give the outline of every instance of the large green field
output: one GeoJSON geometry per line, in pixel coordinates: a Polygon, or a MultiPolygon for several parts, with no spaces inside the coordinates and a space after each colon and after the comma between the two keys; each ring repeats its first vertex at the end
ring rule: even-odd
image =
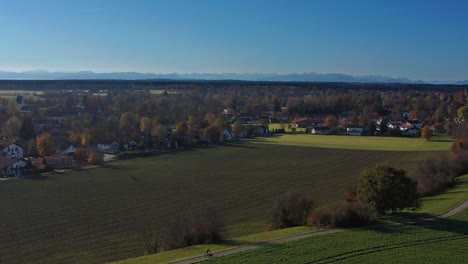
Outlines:
{"type": "Polygon", "coordinates": [[[355,182],[363,168],[373,166],[377,162],[385,161],[410,171],[417,166],[418,161],[432,154],[431,152],[396,152],[313,148],[290,146],[282,144],[261,144],[249,142],[201,149],[157,156],[149,158],[115,162],[104,168],[54,174],[43,180],[13,180],[0,182],[0,263],[99,263],[143,255],[142,242],[138,234],[141,227],[150,218],[155,223],[163,223],[178,213],[191,210],[196,211],[209,207],[217,211],[225,217],[226,228],[224,232],[226,236],[232,237],[260,232],[266,227],[266,212],[276,196],[290,189],[304,190],[316,203],[317,207],[333,206],[342,199],[342,192],[347,185],[355,182]]]}
{"type": "Polygon", "coordinates": [[[353,149],[362,150],[398,151],[449,151],[450,143],[454,140],[444,136],[435,137],[429,141],[419,138],[397,137],[360,136],[347,136],[325,135],[299,134],[286,134],[263,138],[263,143],[269,144],[284,145],[301,146],[325,148],[353,149]]]}
{"type": "Polygon", "coordinates": [[[466,263],[467,259],[468,235],[468,209],[455,216],[448,219],[414,225],[377,227],[357,231],[345,232],[314,237],[252,250],[221,258],[213,259],[209,263],[338,263],[462,263],[466,263]]]}

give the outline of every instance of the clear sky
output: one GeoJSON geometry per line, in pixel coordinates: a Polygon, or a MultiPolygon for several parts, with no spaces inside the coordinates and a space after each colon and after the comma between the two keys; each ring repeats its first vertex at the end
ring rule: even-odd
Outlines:
{"type": "Polygon", "coordinates": [[[271,0],[265,1],[245,0],[169,0],[165,1],[149,0],[96,0],[84,1],[62,0],[1,0],[0,5],[0,70],[23,70],[42,69],[63,71],[90,70],[99,72],[120,71],[132,71],[162,73],[180,72],[221,73],[225,72],[250,73],[334,72],[358,75],[383,75],[395,77],[407,77],[414,80],[468,80],[468,1],[392,0],[344,0],[340,1],[326,0],[271,0]]]}

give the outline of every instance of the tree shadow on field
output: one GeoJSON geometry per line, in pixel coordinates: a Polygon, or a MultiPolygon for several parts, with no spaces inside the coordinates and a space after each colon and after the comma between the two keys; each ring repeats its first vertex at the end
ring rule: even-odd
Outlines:
{"type": "MultiPolygon", "coordinates": [[[[382,233],[395,234],[401,233],[402,234],[408,234],[408,230],[403,229],[404,226],[413,226],[431,230],[436,231],[448,232],[456,234],[460,236],[464,236],[468,236],[468,221],[460,220],[459,219],[441,218],[432,215],[426,214],[419,214],[419,218],[411,220],[407,220],[404,224],[400,224],[380,225],[367,228],[370,230],[382,233]]],[[[468,237],[464,238],[468,240],[468,237]]]]}
{"type": "Polygon", "coordinates": [[[258,149],[250,143],[245,141],[234,141],[236,142],[231,142],[227,144],[223,145],[227,147],[238,148],[254,149],[258,149]]]}

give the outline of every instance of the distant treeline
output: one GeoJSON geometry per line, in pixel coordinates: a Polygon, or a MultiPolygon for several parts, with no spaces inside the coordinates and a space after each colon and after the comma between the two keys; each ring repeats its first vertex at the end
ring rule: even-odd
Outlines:
{"type": "Polygon", "coordinates": [[[345,83],[323,82],[267,82],[249,81],[227,80],[165,80],[162,79],[158,80],[0,80],[0,90],[30,90],[34,91],[55,90],[114,90],[118,89],[127,90],[157,90],[161,89],[168,90],[190,90],[203,88],[208,90],[215,89],[230,89],[235,87],[242,88],[264,88],[268,87],[275,88],[292,88],[304,90],[314,89],[325,90],[331,89],[344,90],[364,89],[367,90],[392,91],[405,91],[409,90],[416,91],[424,91],[431,90],[436,91],[453,92],[462,91],[468,87],[468,85],[451,85],[421,84],[391,83],[345,83]]]}

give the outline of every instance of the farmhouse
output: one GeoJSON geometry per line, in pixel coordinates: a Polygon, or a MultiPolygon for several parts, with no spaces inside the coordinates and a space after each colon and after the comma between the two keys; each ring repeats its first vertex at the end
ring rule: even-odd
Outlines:
{"type": "Polygon", "coordinates": [[[364,129],[366,129],[362,126],[356,125],[348,125],[346,129],[348,135],[361,136],[364,134],[364,129]]]}
{"type": "Polygon", "coordinates": [[[18,158],[22,158],[24,155],[24,148],[17,144],[13,143],[6,145],[8,146],[3,149],[3,152],[6,156],[18,158]]]}
{"type": "Polygon", "coordinates": [[[9,174],[9,176],[21,176],[24,169],[27,165],[27,163],[22,159],[24,155],[24,148],[20,146],[21,145],[14,143],[12,143],[8,145],[2,151],[5,156],[15,161],[12,165],[6,168],[7,170],[7,174],[9,174]]]}

